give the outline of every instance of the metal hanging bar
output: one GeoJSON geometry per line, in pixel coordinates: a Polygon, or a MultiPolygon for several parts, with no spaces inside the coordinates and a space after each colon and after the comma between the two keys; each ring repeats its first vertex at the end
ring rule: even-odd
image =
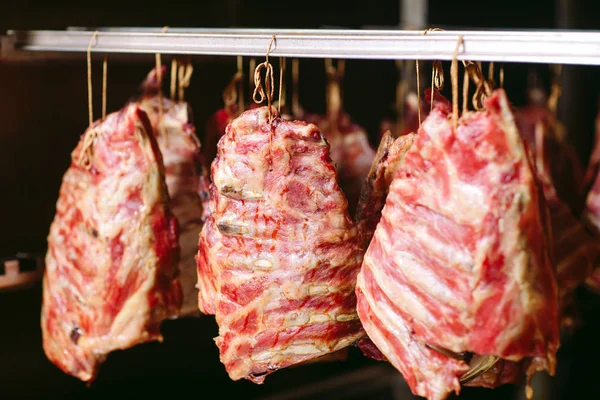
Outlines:
{"type": "MultiPolygon", "coordinates": [[[[277,57],[362,59],[401,59],[450,60],[459,37],[463,35],[464,47],[457,57],[463,60],[600,65],[600,31],[430,31],[425,36],[423,31],[377,30],[327,30],[215,29],[169,28],[169,33],[161,33],[158,28],[119,28],[99,28],[93,48],[94,53],[222,55],[263,56],[272,36],[276,34],[276,45],[270,54],[277,57]]],[[[5,42],[10,43],[13,52],[86,52],[93,31],[73,28],[65,31],[9,31],[5,42]]],[[[2,57],[10,57],[10,52],[2,50],[2,57]]]]}

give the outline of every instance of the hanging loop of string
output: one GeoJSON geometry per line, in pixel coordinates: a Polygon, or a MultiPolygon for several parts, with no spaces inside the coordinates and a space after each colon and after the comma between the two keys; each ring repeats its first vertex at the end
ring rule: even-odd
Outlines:
{"type": "MultiPolygon", "coordinates": [[[[432,69],[432,75],[430,107],[430,111],[434,110],[433,109],[434,99],[434,94],[435,90],[440,91],[444,88],[444,77],[442,64],[439,60],[433,62],[432,69]]],[[[440,28],[428,28],[422,33],[425,37],[429,32],[442,31],[444,30],[440,28]]],[[[420,95],[419,98],[419,125],[421,124],[420,111],[420,95]]],[[[418,62],[417,65],[418,68],[418,62]]]]}
{"type": "Polygon", "coordinates": [[[231,112],[231,107],[238,102],[238,92],[237,87],[243,77],[241,72],[237,71],[234,75],[229,83],[223,92],[223,101],[227,112],[231,112]]]}
{"type": "Polygon", "coordinates": [[[171,68],[170,89],[170,96],[171,100],[175,100],[175,99],[177,88],[178,63],[177,59],[174,58],[171,63],[171,68]]]}
{"type": "Polygon", "coordinates": [[[560,84],[560,77],[562,66],[554,64],[550,66],[552,78],[551,91],[547,101],[547,106],[550,111],[554,114],[556,114],[558,103],[559,98],[562,92],[560,84]]]}
{"type": "Polygon", "coordinates": [[[432,88],[431,92],[430,111],[434,110],[433,109],[434,101],[434,89],[440,92],[444,87],[444,75],[442,63],[438,60],[433,62],[432,69],[432,82],[431,84],[432,88]]]}
{"type": "Polygon", "coordinates": [[[334,67],[332,59],[325,59],[325,70],[327,78],[326,101],[327,111],[327,115],[331,128],[331,132],[338,132],[338,121],[340,113],[342,109],[342,96],[341,81],[344,75],[345,65],[344,60],[338,60],[337,65],[334,67]]]}
{"type": "Polygon", "coordinates": [[[345,74],[345,60],[341,59],[337,61],[336,74],[336,79],[338,83],[340,95],[339,101],[340,103],[340,109],[343,109],[344,87],[343,82],[345,74]]]}
{"type": "Polygon", "coordinates": [[[240,88],[243,75],[238,62],[238,69],[228,84],[225,88],[223,92],[223,99],[225,110],[231,118],[235,116],[234,104],[235,106],[240,100],[240,88]]]}
{"type": "Polygon", "coordinates": [[[259,104],[267,100],[269,123],[272,123],[273,117],[271,109],[271,105],[274,93],[274,85],[273,68],[269,61],[269,55],[274,44],[276,46],[275,34],[273,35],[269,44],[265,58],[265,61],[257,66],[254,72],[254,82],[255,88],[253,94],[253,100],[258,104],[259,104]],[[265,72],[264,87],[261,77],[261,73],[264,68],[265,72]]]}
{"type": "Polygon", "coordinates": [[[474,83],[476,87],[475,92],[473,96],[472,103],[475,110],[480,111],[483,109],[483,102],[486,98],[490,96],[492,91],[492,87],[489,81],[485,79],[479,64],[470,61],[464,63],[467,72],[469,77],[474,83]]]}
{"type": "Polygon", "coordinates": [[[463,103],[462,112],[463,114],[469,111],[469,73],[465,67],[465,70],[463,74],[463,103]]]}
{"type": "Polygon", "coordinates": [[[504,87],[504,67],[502,66],[500,67],[499,76],[499,87],[502,88],[504,87]]]}
{"type": "Polygon", "coordinates": [[[92,127],[93,123],[93,107],[92,84],[91,50],[97,38],[98,31],[95,31],[92,35],[87,50],[87,78],[88,100],[88,114],[89,126],[85,134],[77,162],[77,164],[83,168],[88,170],[91,168],[93,155],[93,144],[95,139],[98,134],[95,128],[92,127]]]}
{"type": "Polygon", "coordinates": [[[249,72],[248,76],[249,80],[248,85],[249,83],[249,94],[253,94],[254,88],[255,90],[254,83],[254,74],[256,67],[256,58],[252,57],[249,62],[249,72]]]}
{"type": "Polygon", "coordinates": [[[302,112],[299,100],[299,60],[295,58],[292,61],[292,99],[291,110],[294,117],[299,118],[302,116],[303,112],[302,112]]]}
{"type": "MultiPolygon", "coordinates": [[[[170,90],[170,96],[171,100],[176,100],[183,101],[184,99],[185,89],[190,85],[193,68],[189,56],[185,63],[174,58],[171,63],[170,90]]],[[[161,68],[162,73],[162,68],[159,63],[156,68],[161,68]]]]}
{"type": "Polygon", "coordinates": [[[464,70],[463,79],[463,83],[462,104],[462,114],[465,114],[468,110],[469,87],[470,80],[469,75],[469,74],[466,68],[464,70]]]}
{"type": "Polygon", "coordinates": [[[464,46],[463,35],[459,36],[457,44],[453,53],[451,68],[452,94],[452,106],[453,110],[452,115],[452,120],[454,129],[456,129],[458,125],[458,112],[459,114],[458,105],[458,55],[460,48],[464,46]]]}
{"type": "Polygon", "coordinates": [[[181,64],[179,65],[178,74],[178,101],[184,101],[185,90],[190,86],[191,79],[193,72],[193,66],[190,59],[188,59],[185,65],[181,64]]]}
{"type": "MultiPolygon", "coordinates": [[[[163,102],[162,79],[162,66],[161,57],[160,53],[156,53],[155,56],[156,72],[158,92],[158,110],[159,112],[158,128],[159,135],[162,131],[161,126],[162,126],[163,114],[163,102]]],[[[161,33],[166,33],[168,30],[168,26],[164,26],[161,33]]]]}
{"type": "Polygon", "coordinates": [[[280,57],[280,69],[279,90],[278,109],[278,113],[282,113],[281,112],[282,103],[285,108],[285,98],[286,100],[285,88],[283,84],[284,77],[285,71],[285,67],[286,61],[284,57],[280,57]]]}
{"type": "Polygon", "coordinates": [[[243,112],[244,110],[244,92],[242,83],[243,73],[243,57],[241,56],[237,56],[237,73],[238,71],[240,77],[240,81],[237,86],[238,88],[238,114],[243,112]]]}
{"type": "Polygon", "coordinates": [[[494,76],[494,70],[495,70],[494,66],[494,62],[490,62],[488,66],[488,82],[492,90],[493,89],[496,87],[496,84],[494,76]]]}
{"type": "Polygon", "coordinates": [[[105,56],[103,60],[103,69],[102,90],[102,119],[106,118],[107,102],[107,57],[105,56]]]}
{"type": "Polygon", "coordinates": [[[98,31],[94,31],[90,40],[87,50],[87,75],[88,97],[88,109],[89,125],[91,126],[93,122],[93,108],[92,85],[92,76],[91,49],[94,44],[98,34],[98,31]]]}
{"type": "Polygon", "coordinates": [[[415,62],[416,69],[417,97],[417,106],[418,110],[417,111],[419,128],[421,125],[422,120],[421,113],[421,98],[420,93],[421,95],[420,86],[420,70],[419,61],[418,58],[415,62]]]}

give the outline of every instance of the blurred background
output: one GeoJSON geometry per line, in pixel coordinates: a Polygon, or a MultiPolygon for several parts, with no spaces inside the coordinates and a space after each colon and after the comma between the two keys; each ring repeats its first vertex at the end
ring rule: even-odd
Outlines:
{"type": "MultiPolygon", "coordinates": [[[[57,370],[43,355],[39,322],[41,288],[37,285],[24,290],[0,292],[0,398],[12,399],[137,397],[154,398],[186,394],[206,398],[290,399],[294,398],[365,399],[412,399],[399,374],[386,364],[367,359],[353,348],[348,361],[316,364],[282,370],[268,377],[264,386],[230,381],[218,359],[218,352],[212,338],[218,335],[214,317],[188,318],[164,323],[164,344],[152,343],[109,355],[97,381],[90,388],[57,370]]],[[[43,255],[63,173],[70,163],[70,153],[88,124],[85,54],[72,61],[0,63],[0,254],[0,258],[23,252],[43,255]]],[[[10,29],[64,29],[69,26],[228,27],[273,28],[394,28],[407,21],[398,0],[344,1],[261,2],[245,0],[208,0],[193,2],[122,1],[82,2],[24,0],[1,4],[0,33],[10,29]]],[[[460,1],[428,0],[426,27],[467,28],[595,29],[600,16],[598,0],[460,1]]],[[[600,398],[600,390],[594,379],[598,372],[600,325],[597,318],[600,304],[599,298],[583,290],[578,293],[583,327],[562,343],[559,370],[546,392],[535,396],[542,399],[600,398]]],[[[382,119],[393,116],[397,75],[393,61],[351,60],[347,61],[344,85],[344,107],[351,117],[368,131],[375,147],[382,119]]],[[[600,81],[597,66],[564,66],[561,77],[563,91],[558,112],[582,160],[587,161],[592,147],[600,81]]],[[[185,96],[192,106],[198,134],[202,140],[206,120],[222,105],[222,92],[236,70],[235,58],[195,57],[192,82],[185,96]]],[[[154,64],[152,58],[125,62],[108,57],[108,112],[116,110],[126,102],[154,64]]],[[[300,61],[300,102],[306,110],[321,113],[325,111],[325,77],[323,60],[304,59],[300,61]]],[[[526,102],[526,89],[532,73],[539,77],[541,84],[549,87],[549,66],[505,63],[505,88],[516,107],[526,102]]],[[[522,390],[509,385],[492,391],[466,388],[460,398],[497,399],[522,399],[522,390]]],[[[95,117],[100,115],[101,94],[101,61],[93,64],[95,117]]],[[[423,63],[426,77],[431,63],[423,63]]],[[[444,65],[448,82],[449,65],[444,65]]]]}

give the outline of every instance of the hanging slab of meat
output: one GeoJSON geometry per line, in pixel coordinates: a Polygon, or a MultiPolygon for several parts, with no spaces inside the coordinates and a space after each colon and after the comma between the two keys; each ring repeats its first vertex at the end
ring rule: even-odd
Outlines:
{"type": "MultiPolygon", "coordinates": [[[[393,179],[403,162],[406,154],[414,142],[417,134],[411,133],[405,134],[394,140],[390,131],[386,131],[382,137],[370,170],[361,190],[361,194],[355,218],[362,250],[366,251],[371,241],[377,226],[381,218],[381,213],[386,201],[390,186],[393,179]]],[[[360,340],[357,344],[365,356],[379,360],[386,360],[385,356],[381,353],[369,338],[366,337],[360,340]]],[[[451,104],[436,89],[435,93],[434,104],[443,109],[446,114],[450,112],[451,104]]],[[[431,102],[431,89],[427,89],[425,98],[431,102]]]]}
{"type": "MultiPolygon", "coordinates": [[[[385,204],[391,183],[396,173],[402,164],[406,154],[416,139],[416,133],[407,133],[394,140],[391,131],[387,131],[382,137],[368,175],[363,184],[355,218],[362,248],[366,251],[381,217],[381,212],[385,204]]],[[[451,111],[451,104],[436,89],[433,101],[436,106],[446,114],[451,111]]],[[[431,89],[427,89],[425,93],[425,99],[431,102],[431,89]]]]}
{"type": "MultiPolygon", "coordinates": [[[[586,225],[598,240],[600,236],[600,174],[597,174],[595,179],[587,196],[585,208],[583,215],[583,220],[586,225]]],[[[596,264],[595,269],[586,281],[587,287],[595,291],[600,293],[600,267],[596,264]]]]}
{"type": "Polygon", "coordinates": [[[600,163],[600,109],[595,120],[595,134],[594,145],[585,174],[582,190],[582,193],[586,195],[588,194],[596,178],[599,169],[600,163]]]}
{"type": "MultiPolygon", "coordinates": [[[[148,76],[142,85],[142,94],[137,103],[148,115],[164,162],[166,182],[170,199],[170,208],[178,221],[180,253],[179,276],[183,292],[183,304],[179,315],[184,316],[198,312],[197,302],[198,296],[196,263],[195,259],[199,234],[206,216],[208,205],[208,174],[204,166],[200,143],[193,124],[191,108],[187,102],[170,100],[158,94],[158,82],[155,69],[148,76]],[[163,107],[158,107],[161,100],[163,107]]],[[[166,70],[163,66],[163,77],[166,70]]]]}
{"type": "Polygon", "coordinates": [[[571,208],[560,197],[556,181],[566,182],[561,188],[565,194],[563,198],[570,198],[574,206],[576,187],[581,184],[582,175],[577,159],[562,133],[562,129],[550,111],[540,106],[530,106],[514,115],[522,128],[521,135],[530,145],[535,155],[536,169],[550,213],[553,251],[553,259],[556,271],[561,303],[561,314],[566,325],[570,324],[571,318],[565,311],[570,308],[568,303],[572,300],[571,295],[577,286],[582,284],[600,262],[600,242],[587,231],[582,223],[574,214],[571,208]],[[569,190],[567,185],[573,185],[569,190]]]}
{"type": "Polygon", "coordinates": [[[531,96],[532,100],[530,105],[519,109],[515,113],[515,121],[522,136],[528,143],[535,144],[536,130],[544,129],[544,148],[550,161],[547,165],[548,171],[554,187],[559,198],[570,207],[575,215],[580,215],[583,209],[584,197],[582,190],[585,175],[583,166],[575,150],[569,142],[564,127],[544,103],[545,98],[543,94],[533,92],[531,96]]]}
{"type": "Polygon", "coordinates": [[[202,312],[216,315],[219,331],[218,344],[221,360],[233,380],[244,378],[260,384],[270,372],[334,352],[355,342],[365,334],[356,314],[355,281],[362,257],[356,229],[348,214],[346,200],[336,181],[336,171],[330,159],[328,146],[316,126],[297,121],[291,122],[276,118],[270,125],[266,106],[245,112],[228,126],[226,135],[219,141],[217,157],[212,165],[211,210],[200,236],[198,258],[199,306],[202,312]]]}
{"type": "MultiPolygon", "coordinates": [[[[594,148],[592,152],[586,173],[583,190],[586,195],[586,199],[585,208],[583,214],[583,221],[597,239],[600,237],[600,175],[597,173],[600,172],[600,112],[596,119],[596,128],[594,148]]],[[[588,288],[600,293],[600,267],[597,266],[594,271],[587,279],[586,284],[588,288]]]]}
{"type": "Polygon", "coordinates": [[[544,219],[543,201],[530,158],[515,125],[504,91],[496,91],[486,102],[487,111],[463,115],[455,132],[446,110],[438,105],[425,121],[392,182],[382,216],[364,259],[357,281],[357,310],[367,334],[387,359],[401,371],[414,393],[432,399],[444,399],[452,392],[460,392],[460,382],[475,378],[468,371],[473,367],[481,373],[495,365],[500,357],[512,364],[527,360],[528,375],[544,368],[554,373],[556,352],[558,345],[558,297],[556,281],[548,253],[544,219]]]}
{"type": "MultiPolygon", "coordinates": [[[[239,108],[235,105],[231,106],[227,106],[215,112],[208,120],[206,126],[205,138],[203,144],[203,155],[207,166],[210,166],[217,153],[217,145],[219,140],[225,134],[226,128],[240,113],[239,108]]],[[[247,106],[250,109],[254,109],[259,106],[255,104],[251,104],[247,106]]],[[[280,116],[285,120],[284,116],[280,116]]]]}
{"type": "MultiPolygon", "coordinates": [[[[381,212],[385,204],[391,182],[396,171],[402,163],[404,156],[414,141],[415,135],[413,133],[402,136],[395,140],[392,137],[391,132],[387,131],[382,138],[369,173],[363,184],[355,218],[359,236],[360,245],[364,252],[368,247],[381,217],[381,212]]],[[[368,337],[360,340],[357,345],[366,356],[379,360],[386,359],[368,337]]]]}
{"type": "Polygon", "coordinates": [[[366,251],[381,217],[381,212],[385,204],[391,182],[396,173],[403,161],[406,153],[412,145],[416,137],[414,133],[401,136],[395,140],[393,139],[390,130],[383,135],[374,160],[368,175],[363,184],[355,218],[356,223],[360,239],[361,247],[366,251]]]}
{"type": "Polygon", "coordinates": [[[65,372],[87,382],[95,378],[99,365],[111,351],[128,348],[140,343],[162,339],[159,328],[162,321],[175,315],[181,304],[181,288],[176,277],[179,256],[177,222],[168,207],[168,198],[161,155],[145,113],[133,103],[93,124],[82,137],[72,156],[73,161],[63,179],[54,219],[50,229],[43,287],[43,303],[41,321],[44,349],[48,358],[65,372]]]}
{"type": "Polygon", "coordinates": [[[363,183],[368,174],[375,155],[375,152],[369,143],[368,136],[363,128],[352,122],[347,113],[340,112],[337,121],[337,128],[333,128],[329,118],[311,114],[305,114],[301,119],[316,125],[330,144],[330,154],[338,172],[338,182],[347,198],[349,205],[350,214],[354,216],[363,183]]]}

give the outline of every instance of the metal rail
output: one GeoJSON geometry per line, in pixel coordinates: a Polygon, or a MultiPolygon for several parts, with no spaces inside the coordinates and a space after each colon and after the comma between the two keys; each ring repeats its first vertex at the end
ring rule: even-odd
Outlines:
{"type": "MultiPolygon", "coordinates": [[[[483,61],[600,65],[600,31],[427,31],[368,30],[209,29],[170,28],[167,33],[162,33],[160,28],[95,28],[98,32],[92,46],[93,53],[212,55],[264,56],[273,35],[277,38],[270,54],[276,57],[367,59],[402,59],[451,60],[459,38],[462,34],[464,42],[457,59],[483,61]]],[[[54,52],[73,53],[87,51],[94,31],[83,28],[71,28],[65,31],[9,31],[3,43],[2,58],[10,60],[11,54],[16,55],[25,52],[54,52]],[[11,48],[6,50],[7,42],[11,48]]]]}

